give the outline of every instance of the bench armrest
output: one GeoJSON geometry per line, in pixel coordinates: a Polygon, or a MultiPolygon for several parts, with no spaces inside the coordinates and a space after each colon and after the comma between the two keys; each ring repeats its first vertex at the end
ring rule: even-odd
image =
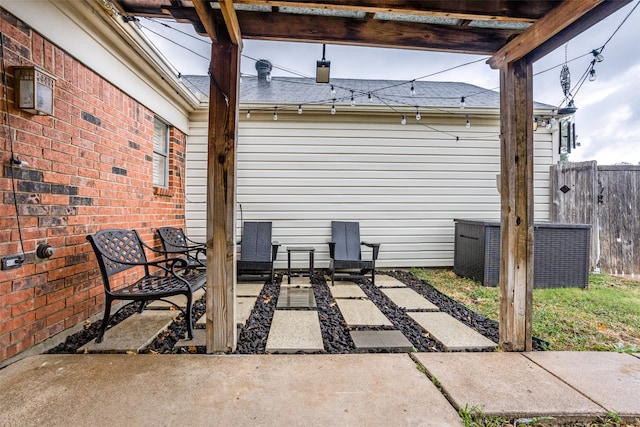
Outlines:
{"type": "Polygon", "coordinates": [[[334,259],[335,257],[335,248],[336,242],[331,241],[327,241],[327,243],[329,246],[329,254],[331,259],[334,259]]]}
{"type": "Polygon", "coordinates": [[[275,241],[272,241],[272,261],[275,261],[280,246],[279,242],[275,241]]]}

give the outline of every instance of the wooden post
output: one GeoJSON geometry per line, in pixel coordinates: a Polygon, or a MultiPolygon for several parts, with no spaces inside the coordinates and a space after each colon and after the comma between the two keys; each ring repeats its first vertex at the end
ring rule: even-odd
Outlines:
{"type": "Polygon", "coordinates": [[[499,326],[500,346],[507,351],[528,351],[532,349],[533,250],[533,103],[532,66],[523,59],[505,64],[500,70],[501,91],[501,232],[500,293],[501,297],[499,326]]]}
{"type": "Polygon", "coordinates": [[[236,153],[240,58],[238,46],[231,43],[228,36],[218,35],[218,41],[212,42],[212,49],[210,69],[210,95],[207,170],[207,231],[206,235],[207,247],[206,322],[206,343],[207,353],[228,352],[234,351],[237,343],[235,315],[235,214],[236,192],[236,153]]]}

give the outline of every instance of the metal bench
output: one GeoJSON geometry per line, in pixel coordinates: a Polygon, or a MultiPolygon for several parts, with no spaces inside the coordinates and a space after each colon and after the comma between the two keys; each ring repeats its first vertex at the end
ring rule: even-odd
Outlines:
{"type": "Polygon", "coordinates": [[[162,227],[157,230],[162,244],[167,257],[171,254],[178,256],[180,254],[186,258],[190,267],[197,268],[206,268],[206,245],[189,239],[181,228],[169,227],[162,227]]]}
{"type": "Polygon", "coordinates": [[[108,325],[112,302],[117,300],[140,301],[139,313],[143,310],[146,301],[160,300],[170,303],[183,312],[188,326],[188,338],[193,339],[192,305],[193,293],[206,283],[206,273],[204,269],[189,268],[187,259],[178,257],[166,257],[152,261],[147,260],[144,247],[163,256],[168,254],[143,244],[136,230],[116,229],[107,229],[88,236],[87,240],[91,243],[101,271],[105,294],[105,309],[101,327],[96,342],[101,342],[108,325]],[[172,301],[163,299],[177,295],[183,295],[188,299],[185,311],[172,301]],[[126,273],[118,276],[117,285],[111,283],[113,276],[126,271],[126,273]]]}

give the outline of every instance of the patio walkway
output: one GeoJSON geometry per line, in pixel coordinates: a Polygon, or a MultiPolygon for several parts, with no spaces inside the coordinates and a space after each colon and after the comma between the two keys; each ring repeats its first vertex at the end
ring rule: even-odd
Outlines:
{"type": "Polygon", "coordinates": [[[52,355],[32,356],[0,370],[0,420],[7,426],[162,425],[237,426],[462,426],[457,409],[479,407],[485,415],[498,415],[510,418],[552,417],[559,422],[569,420],[593,421],[613,413],[640,420],[640,355],[598,352],[552,352],[514,353],[487,352],[483,353],[422,353],[323,355],[140,355],[106,354],[52,355]]]}

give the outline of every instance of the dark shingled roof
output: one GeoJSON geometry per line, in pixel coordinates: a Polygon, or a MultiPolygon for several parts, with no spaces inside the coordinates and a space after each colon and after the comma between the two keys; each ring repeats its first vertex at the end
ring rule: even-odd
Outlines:
{"type": "MultiPolygon", "coordinates": [[[[255,76],[242,76],[240,87],[240,102],[254,104],[264,103],[273,105],[298,104],[306,105],[319,104],[331,104],[335,98],[335,105],[351,104],[352,95],[356,104],[381,105],[456,108],[460,106],[461,98],[464,97],[466,107],[475,108],[500,108],[500,92],[465,83],[455,82],[374,80],[346,79],[332,78],[329,84],[317,83],[311,78],[285,77],[273,77],[270,82],[255,76]],[[412,84],[415,90],[415,95],[411,95],[412,84]],[[337,93],[331,94],[332,85],[337,93]],[[368,98],[371,93],[371,104],[368,98]]],[[[208,98],[210,84],[208,76],[183,75],[184,84],[198,96],[208,98]]],[[[544,109],[553,109],[553,106],[535,102],[534,107],[544,109]]]]}

